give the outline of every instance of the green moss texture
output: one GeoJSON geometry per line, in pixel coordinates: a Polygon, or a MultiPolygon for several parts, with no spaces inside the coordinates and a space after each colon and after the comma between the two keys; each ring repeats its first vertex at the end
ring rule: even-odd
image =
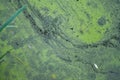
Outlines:
{"type": "Polygon", "coordinates": [[[25,5],[28,7],[24,10],[10,23],[0,33],[0,80],[120,80],[120,13],[120,0],[0,0],[0,28],[8,19],[12,15],[18,10],[25,5]]]}

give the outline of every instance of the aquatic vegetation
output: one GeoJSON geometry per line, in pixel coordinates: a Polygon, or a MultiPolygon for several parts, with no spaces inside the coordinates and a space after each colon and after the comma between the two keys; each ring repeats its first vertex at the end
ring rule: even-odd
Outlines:
{"type": "Polygon", "coordinates": [[[26,9],[26,5],[24,5],[24,6],[17,10],[5,23],[1,26],[0,27],[0,32],[9,24],[19,15],[22,11],[26,9]]]}
{"type": "MultiPolygon", "coordinates": [[[[101,80],[114,79],[118,79],[119,77],[118,71],[120,64],[118,64],[120,60],[119,54],[120,46],[120,41],[119,34],[116,36],[114,32],[118,33],[120,29],[119,24],[115,23],[115,21],[118,23],[116,15],[119,15],[117,11],[116,14],[111,15],[112,10],[106,11],[112,6],[116,7],[112,4],[114,1],[111,2],[111,4],[106,6],[110,1],[102,0],[45,0],[10,0],[9,5],[15,10],[20,8],[27,3],[27,9],[23,11],[23,15],[19,15],[14,24],[21,27],[17,27],[17,29],[11,30],[11,27],[7,28],[0,36],[1,37],[0,46],[1,52],[6,52],[7,48],[3,50],[1,44],[3,41],[5,47],[12,47],[12,51],[10,56],[7,56],[7,60],[1,65],[0,70],[1,75],[0,80],[42,80],[79,80],[101,80]],[[15,34],[7,35],[10,31],[16,31],[15,34]],[[119,66],[114,71],[115,65],[119,66]],[[112,64],[114,68],[109,68],[112,64]],[[113,22],[113,15],[115,17],[113,22]],[[111,76],[111,77],[106,79],[105,78],[111,76]],[[116,24],[117,26],[119,28],[116,28],[116,24]],[[5,72],[9,72],[9,74],[5,72]],[[108,35],[106,35],[109,34],[109,38],[108,35]],[[112,25],[112,30],[111,28],[112,25]]],[[[118,11],[114,7],[113,11],[114,10],[118,11]]]]}
{"type": "Polygon", "coordinates": [[[4,58],[4,56],[5,56],[9,53],[11,52],[8,51],[5,53],[1,56],[0,55],[0,60],[4,58]]]}

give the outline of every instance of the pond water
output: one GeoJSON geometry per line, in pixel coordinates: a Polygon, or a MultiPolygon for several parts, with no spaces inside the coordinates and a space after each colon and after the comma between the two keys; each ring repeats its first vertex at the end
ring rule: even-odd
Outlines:
{"type": "Polygon", "coordinates": [[[5,26],[3,30],[0,31],[0,80],[120,80],[120,13],[120,0],[63,0],[0,0],[0,28],[9,20],[12,15],[14,15],[14,19],[10,21],[10,23],[5,26]],[[16,12],[20,10],[19,15],[16,15],[16,12]],[[25,6],[27,7],[22,10],[20,9],[25,6]]]}

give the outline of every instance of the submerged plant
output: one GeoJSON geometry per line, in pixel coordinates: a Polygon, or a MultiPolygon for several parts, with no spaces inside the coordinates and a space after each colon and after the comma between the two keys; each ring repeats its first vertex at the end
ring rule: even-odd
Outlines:
{"type": "Polygon", "coordinates": [[[8,51],[5,53],[1,56],[0,55],[0,59],[1,61],[4,57],[5,56],[9,53],[11,52],[9,51],[8,51]]]}
{"type": "Polygon", "coordinates": [[[22,11],[26,9],[26,5],[24,5],[24,6],[17,10],[5,23],[1,26],[0,27],[0,32],[10,23],[19,15],[22,11]]]}

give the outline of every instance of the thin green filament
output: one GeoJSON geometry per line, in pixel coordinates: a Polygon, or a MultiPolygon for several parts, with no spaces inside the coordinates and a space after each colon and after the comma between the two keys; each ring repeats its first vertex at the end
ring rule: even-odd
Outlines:
{"type": "Polygon", "coordinates": [[[5,23],[1,26],[0,27],[0,32],[9,24],[19,15],[22,11],[26,9],[26,5],[24,5],[24,6],[17,10],[5,23]]]}
{"type": "Polygon", "coordinates": [[[9,53],[8,52],[4,53],[1,57],[0,55],[0,60],[9,53]]]}

